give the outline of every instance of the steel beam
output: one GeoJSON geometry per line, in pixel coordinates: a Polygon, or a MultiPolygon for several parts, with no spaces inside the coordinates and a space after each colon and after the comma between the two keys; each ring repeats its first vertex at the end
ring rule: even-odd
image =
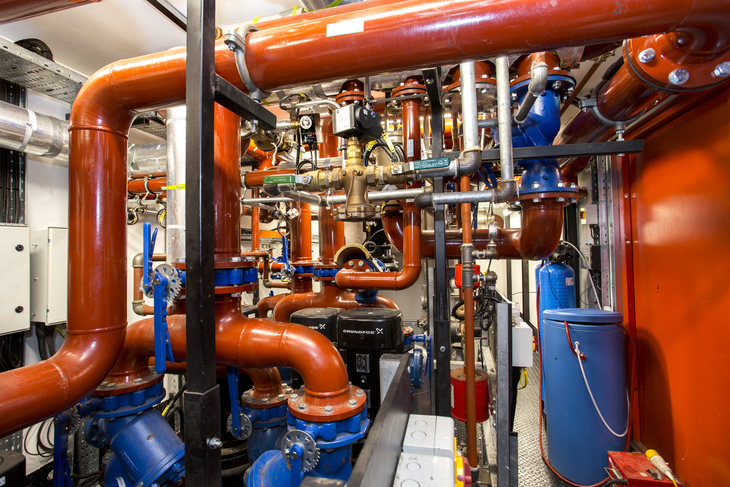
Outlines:
{"type": "Polygon", "coordinates": [[[220,394],[216,379],[214,249],[214,102],[215,92],[211,81],[215,76],[214,54],[215,30],[215,0],[188,0],[187,63],[186,78],[187,132],[186,165],[186,289],[188,389],[184,396],[186,433],[185,443],[186,485],[193,487],[215,487],[221,485],[221,452],[215,445],[220,439],[220,394]]]}

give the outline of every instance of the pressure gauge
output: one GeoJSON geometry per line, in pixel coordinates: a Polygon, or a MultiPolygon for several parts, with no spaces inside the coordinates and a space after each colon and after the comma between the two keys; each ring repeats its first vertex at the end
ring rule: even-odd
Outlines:
{"type": "Polygon", "coordinates": [[[300,125],[302,129],[307,131],[311,129],[313,126],[313,121],[312,117],[307,115],[308,116],[302,116],[299,121],[300,125]]]}

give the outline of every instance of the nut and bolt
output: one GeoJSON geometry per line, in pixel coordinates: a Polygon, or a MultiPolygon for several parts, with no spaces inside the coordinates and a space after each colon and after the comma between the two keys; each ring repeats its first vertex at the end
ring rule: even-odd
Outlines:
{"type": "Polygon", "coordinates": [[[333,413],[334,409],[332,406],[326,406],[324,409],[324,413],[329,414],[333,413]]]}
{"type": "Polygon", "coordinates": [[[109,384],[109,382],[105,381],[101,383],[100,387],[104,388],[108,386],[109,384]]]}
{"type": "Polygon", "coordinates": [[[364,268],[364,263],[363,261],[359,261],[358,263],[358,267],[362,268],[363,266],[364,268]]]}
{"type": "Polygon", "coordinates": [[[358,396],[362,396],[366,393],[361,389],[357,389],[355,392],[355,395],[358,396]]]}
{"type": "Polygon", "coordinates": [[[690,74],[688,70],[681,68],[679,68],[674,70],[669,74],[668,79],[670,84],[677,85],[681,85],[685,83],[689,80],[690,74]]]}
{"type": "Polygon", "coordinates": [[[307,410],[308,406],[306,403],[301,403],[300,405],[299,403],[298,409],[299,411],[303,411],[307,410]]]}
{"type": "Polygon", "coordinates": [[[309,184],[309,183],[312,179],[312,177],[310,176],[305,176],[303,179],[303,183],[305,184],[309,184]]]}
{"type": "Polygon", "coordinates": [[[354,262],[355,261],[351,261],[347,264],[351,267],[353,267],[355,265],[354,262]]]}
{"type": "Polygon", "coordinates": [[[569,86],[566,91],[567,94],[570,95],[574,92],[574,88],[573,86],[569,86]]]}
{"type": "Polygon", "coordinates": [[[446,351],[446,347],[444,346],[442,346],[439,348],[440,352],[444,353],[446,351]]]}
{"type": "Polygon", "coordinates": [[[540,201],[540,199],[538,198],[534,198],[533,201],[533,203],[539,203],[540,201]]]}
{"type": "Polygon", "coordinates": [[[214,438],[209,438],[207,441],[208,448],[212,450],[217,450],[221,449],[223,445],[222,441],[218,438],[216,437],[212,437],[214,438]]]}
{"type": "Polygon", "coordinates": [[[654,49],[652,48],[648,48],[643,50],[639,53],[638,58],[641,63],[648,63],[652,61],[655,57],[656,53],[654,49]]]}
{"type": "Polygon", "coordinates": [[[554,90],[559,90],[562,86],[562,82],[560,81],[554,81],[552,84],[553,91],[554,90]]]}
{"type": "Polygon", "coordinates": [[[296,451],[290,451],[289,456],[292,459],[297,459],[298,457],[296,451]]]}
{"type": "Polygon", "coordinates": [[[248,390],[246,391],[244,391],[243,395],[246,396],[250,395],[250,391],[248,390]]]}
{"type": "Polygon", "coordinates": [[[518,97],[517,93],[514,92],[510,94],[510,97],[512,101],[517,101],[518,97]]]}
{"type": "Polygon", "coordinates": [[[348,406],[351,407],[356,407],[358,405],[357,400],[353,399],[352,399],[348,401],[348,406]]]}
{"type": "Polygon", "coordinates": [[[239,262],[241,261],[241,257],[240,256],[236,256],[231,258],[231,262],[239,262]]]}
{"type": "Polygon", "coordinates": [[[293,389],[291,388],[286,388],[285,392],[288,394],[291,394],[293,389]]]}
{"type": "Polygon", "coordinates": [[[285,398],[285,395],[283,394],[279,394],[277,397],[277,399],[281,400],[285,398]]]}
{"type": "Polygon", "coordinates": [[[136,378],[135,380],[134,378],[134,383],[137,384],[139,384],[143,382],[143,379],[141,378],[136,378]]]}
{"type": "Polygon", "coordinates": [[[535,182],[532,184],[532,188],[535,189],[539,188],[540,186],[541,185],[537,182],[535,182]]]}
{"type": "Polygon", "coordinates": [[[299,400],[299,395],[295,393],[296,394],[291,394],[290,399],[290,400],[295,401],[299,400]]]}
{"type": "Polygon", "coordinates": [[[726,77],[730,75],[730,62],[724,62],[715,67],[715,68],[713,72],[713,75],[717,77],[726,77]]]}
{"type": "Polygon", "coordinates": [[[261,401],[263,404],[267,404],[269,402],[269,398],[262,398],[261,401]]]}

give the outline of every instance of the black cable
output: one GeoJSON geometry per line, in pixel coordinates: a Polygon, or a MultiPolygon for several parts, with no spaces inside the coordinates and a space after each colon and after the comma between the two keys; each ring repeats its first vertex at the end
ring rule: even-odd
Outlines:
{"type": "MultiPolygon", "coordinates": [[[[186,381],[186,383],[182,385],[180,389],[172,396],[168,402],[167,402],[165,407],[169,406],[171,407],[175,405],[175,404],[186,390],[188,386],[186,381]]],[[[165,418],[169,415],[165,414],[165,418]]],[[[168,413],[171,411],[169,410],[166,412],[168,413]]]]}

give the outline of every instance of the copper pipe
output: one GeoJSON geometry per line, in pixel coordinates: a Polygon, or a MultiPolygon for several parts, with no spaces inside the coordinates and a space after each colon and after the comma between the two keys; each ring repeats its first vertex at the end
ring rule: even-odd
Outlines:
{"type": "Polygon", "coordinates": [[[327,116],[322,116],[320,119],[320,127],[323,141],[319,146],[319,158],[333,158],[338,157],[341,155],[339,151],[340,142],[340,138],[333,135],[333,125],[332,118],[327,116]]]}
{"type": "MultiPolygon", "coordinates": [[[[474,315],[473,286],[468,287],[464,286],[462,290],[463,294],[465,315],[464,322],[464,343],[466,384],[465,388],[467,443],[467,455],[471,468],[478,468],[476,418],[476,392],[475,369],[474,334],[474,315]]],[[[471,203],[463,203],[461,207],[462,229],[462,244],[467,245],[472,245],[471,208],[471,203]]],[[[467,192],[471,190],[470,176],[461,176],[461,192],[467,192]]]]}
{"type": "Polygon", "coordinates": [[[344,222],[334,220],[333,215],[334,208],[321,207],[319,211],[319,218],[318,222],[319,228],[320,265],[330,265],[334,264],[334,258],[337,251],[345,245],[344,228],[344,222]]]}
{"type": "Polygon", "coordinates": [[[267,317],[269,311],[273,311],[278,302],[282,300],[286,296],[289,294],[279,294],[272,296],[268,296],[260,300],[257,305],[259,312],[259,316],[263,317],[267,317]]]}
{"type": "Polygon", "coordinates": [[[216,104],[214,112],[215,131],[214,144],[214,167],[215,195],[214,199],[215,251],[215,261],[229,261],[235,257],[240,257],[241,186],[240,181],[240,162],[241,140],[239,133],[240,117],[220,105],[216,104]]]}
{"type": "Polygon", "coordinates": [[[550,50],[558,46],[578,46],[624,39],[691,26],[702,27],[708,38],[721,40],[730,22],[728,9],[719,8],[715,0],[626,0],[618,10],[614,0],[572,1],[560,2],[547,10],[529,0],[508,0],[497,2],[490,0],[461,0],[446,2],[431,0],[373,0],[309,13],[304,23],[293,17],[260,22],[258,31],[247,36],[246,59],[251,78],[259,88],[269,91],[285,86],[292,86],[322,81],[322,74],[330,80],[457,63],[465,59],[484,59],[491,56],[550,50]],[[325,37],[328,23],[363,20],[366,27],[344,49],[341,37],[325,37]],[[398,38],[397,49],[384,48],[394,36],[398,38]],[[494,33],[486,40],[483,33],[488,31],[494,33]],[[295,48],[298,55],[290,55],[295,48]]]}
{"type": "Polygon", "coordinates": [[[263,170],[249,171],[244,174],[244,182],[247,188],[259,188],[263,186],[263,181],[264,177],[269,176],[287,174],[293,175],[296,171],[293,169],[267,169],[263,170]]]}
{"type": "MultiPolygon", "coordinates": [[[[259,218],[260,214],[260,207],[254,206],[251,213],[251,247],[252,251],[260,251],[260,222],[259,218]]],[[[259,197],[259,189],[255,187],[252,191],[252,195],[255,199],[259,197]]]]}
{"type": "Polygon", "coordinates": [[[97,2],[102,0],[25,0],[21,1],[13,0],[0,0],[0,24],[17,21],[58,11],[69,8],[97,2]]]}
{"type": "Polygon", "coordinates": [[[145,187],[145,179],[133,179],[127,182],[127,189],[130,194],[137,194],[156,193],[158,194],[166,192],[163,188],[165,188],[167,184],[165,176],[158,178],[152,178],[147,180],[147,187],[145,187]]]}
{"type": "Polygon", "coordinates": [[[322,287],[319,292],[299,293],[286,295],[279,300],[274,309],[273,320],[280,322],[286,322],[290,319],[290,315],[295,312],[304,309],[315,307],[335,307],[345,309],[351,309],[363,307],[385,308],[398,309],[397,305],[391,300],[383,296],[378,296],[375,304],[370,305],[358,303],[355,298],[355,294],[347,291],[335,285],[331,282],[322,282],[322,287]]]}
{"type": "MultiPolygon", "coordinates": [[[[561,236],[563,218],[562,203],[550,198],[543,198],[537,204],[530,200],[522,200],[522,228],[510,229],[499,228],[495,242],[497,246],[497,259],[512,259],[541,260],[550,255],[556,248],[561,236]]],[[[402,252],[403,248],[403,231],[400,222],[400,212],[392,206],[381,215],[386,237],[395,248],[402,252]]],[[[447,230],[445,235],[446,243],[446,258],[460,258],[460,248],[462,237],[460,230],[447,230]]],[[[423,258],[434,258],[434,232],[426,230],[422,232],[423,258]]],[[[476,250],[485,250],[489,241],[489,229],[475,229],[473,233],[473,243],[476,250]]]]}
{"type": "Polygon", "coordinates": [[[141,172],[137,172],[135,173],[130,173],[129,176],[130,179],[144,179],[148,177],[155,178],[161,178],[159,177],[165,178],[166,176],[166,172],[155,172],[151,173],[141,172]]]}
{"type": "Polygon", "coordinates": [[[290,236],[291,248],[291,261],[292,265],[311,265],[312,257],[312,215],[309,203],[303,202],[297,202],[295,205],[299,212],[299,216],[295,218],[290,219],[290,224],[291,232],[290,236]]]}

